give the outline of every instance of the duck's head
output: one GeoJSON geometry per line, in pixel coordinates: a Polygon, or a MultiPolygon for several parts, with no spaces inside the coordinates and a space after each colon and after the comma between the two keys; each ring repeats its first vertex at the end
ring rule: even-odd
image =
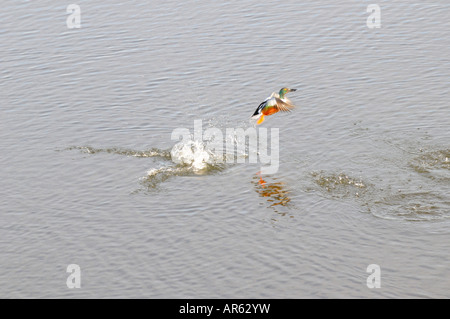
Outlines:
{"type": "Polygon", "coordinates": [[[288,88],[285,87],[285,88],[280,89],[279,93],[280,97],[284,97],[284,95],[292,91],[296,91],[296,89],[292,89],[288,88]]]}

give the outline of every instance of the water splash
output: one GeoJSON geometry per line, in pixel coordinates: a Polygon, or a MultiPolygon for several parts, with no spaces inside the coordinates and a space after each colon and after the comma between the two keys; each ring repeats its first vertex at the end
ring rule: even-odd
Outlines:
{"type": "Polygon", "coordinates": [[[175,166],[169,165],[164,167],[150,169],[147,173],[147,175],[141,178],[140,181],[147,191],[157,189],[160,184],[172,177],[177,176],[185,176],[192,175],[192,172],[189,166],[183,165],[175,166]]]}
{"type": "Polygon", "coordinates": [[[162,161],[156,161],[157,168],[151,168],[141,180],[141,184],[143,184],[147,190],[157,188],[159,184],[174,176],[182,176],[212,174],[216,172],[221,171],[239,159],[241,160],[247,158],[249,152],[255,152],[257,151],[246,147],[244,148],[234,147],[230,150],[223,146],[228,144],[233,145],[237,145],[237,133],[233,130],[229,133],[224,129],[223,124],[219,127],[211,120],[206,124],[210,128],[214,128],[225,132],[220,138],[220,140],[214,140],[214,136],[208,138],[204,140],[195,140],[193,134],[177,143],[173,146],[171,150],[163,150],[156,148],[152,148],[148,150],[135,150],[115,147],[107,148],[97,148],[89,146],[72,146],[65,150],[78,150],[84,153],[89,154],[106,153],[141,158],[156,158],[162,161]]]}
{"type": "Polygon", "coordinates": [[[193,173],[198,173],[203,171],[207,169],[208,165],[213,166],[214,164],[223,162],[223,158],[218,158],[214,153],[207,149],[205,143],[198,141],[189,140],[177,143],[172,149],[170,153],[172,161],[175,163],[183,165],[187,165],[192,168],[193,173]]]}

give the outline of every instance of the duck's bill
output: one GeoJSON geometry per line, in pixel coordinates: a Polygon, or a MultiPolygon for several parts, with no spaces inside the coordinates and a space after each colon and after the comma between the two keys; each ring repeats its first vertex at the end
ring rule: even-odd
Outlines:
{"type": "Polygon", "coordinates": [[[298,89],[290,89],[290,91],[296,91],[298,89]]]}

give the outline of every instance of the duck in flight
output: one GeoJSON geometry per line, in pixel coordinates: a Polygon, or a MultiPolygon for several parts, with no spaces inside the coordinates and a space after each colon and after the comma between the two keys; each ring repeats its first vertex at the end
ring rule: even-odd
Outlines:
{"type": "Polygon", "coordinates": [[[296,91],[296,89],[282,88],[278,93],[274,92],[260,104],[254,113],[251,119],[257,119],[257,125],[261,124],[264,120],[264,117],[271,115],[280,111],[285,112],[289,112],[295,107],[289,99],[285,95],[292,91],[296,91]]]}

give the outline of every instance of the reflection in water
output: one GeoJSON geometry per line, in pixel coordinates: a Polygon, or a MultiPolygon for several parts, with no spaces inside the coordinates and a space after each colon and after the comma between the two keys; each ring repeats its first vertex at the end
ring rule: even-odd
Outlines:
{"type": "MultiPolygon", "coordinates": [[[[281,182],[276,181],[276,178],[269,177],[267,176],[263,179],[259,172],[254,176],[252,183],[254,184],[256,192],[261,196],[264,197],[269,204],[268,207],[273,208],[275,212],[281,216],[285,216],[289,214],[284,210],[284,208],[288,209],[290,204],[291,199],[289,196],[290,191],[287,190],[285,184],[281,182]]],[[[290,214],[289,217],[294,218],[290,214]]]]}

